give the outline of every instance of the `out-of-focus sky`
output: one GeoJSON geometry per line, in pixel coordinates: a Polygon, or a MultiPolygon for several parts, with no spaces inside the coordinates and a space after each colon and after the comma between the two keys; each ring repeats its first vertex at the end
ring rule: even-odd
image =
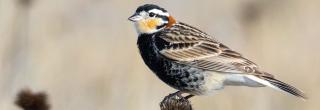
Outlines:
{"type": "Polygon", "coordinates": [[[49,96],[52,110],[159,110],[159,102],[169,93],[176,91],[163,83],[145,66],[140,56],[136,45],[137,35],[133,26],[127,19],[136,9],[140,5],[147,3],[154,3],[167,9],[177,20],[182,21],[199,28],[258,64],[264,70],[275,75],[279,79],[303,90],[309,96],[309,100],[305,101],[268,88],[228,87],[212,96],[195,97],[191,99],[194,108],[198,110],[318,110],[320,106],[320,87],[320,43],[320,0],[314,0],[200,0],[166,0],[159,0],[153,1],[147,0],[12,0],[0,0],[0,110],[19,110],[13,103],[16,93],[21,89],[27,87],[35,91],[46,91],[49,96]]]}

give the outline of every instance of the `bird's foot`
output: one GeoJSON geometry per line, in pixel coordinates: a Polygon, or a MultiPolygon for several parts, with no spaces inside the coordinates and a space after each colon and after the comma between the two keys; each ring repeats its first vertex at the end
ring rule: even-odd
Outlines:
{"type": "Polygon", "coordinates": [[[192,97],[195,96],[191,94],[186,96],[182,96],[182,93],[184,92],[178,91],[174,93],[168,95],[167,97],[175,97],[179,99],[180,100],[187,100],[192,97]]]}
{"type": "Polygon", "coordinates": [[[190,94],[190,95],[183,97],[186,99],[188,99],[194,96],[195,95],[190,94]]]}

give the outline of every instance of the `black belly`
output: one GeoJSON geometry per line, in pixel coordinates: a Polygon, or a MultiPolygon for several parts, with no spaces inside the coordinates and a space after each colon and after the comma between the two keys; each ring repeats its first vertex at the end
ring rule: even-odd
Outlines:
{"type": "MultiPolygon", "coordinates": [[[[203,83],[204,85],[204,74],[203,70],[191,67],[191,66],[180,64],[167,59],[162,56],[158,53],[158,49],[163,47],[156,47],[155,43],[167,43],[164,41],[159,41],[162,39],[159,39],[153,35],[140,35],[138,39],[138,44],[137,42],[140,52],[140,53],[146,65],[164,82],[170,86],[176,89],[184,91],[194,91],[198,89],[203,83]]],[[[164,45],[166,44],[162,44],[160,45],[164,45]]]]}

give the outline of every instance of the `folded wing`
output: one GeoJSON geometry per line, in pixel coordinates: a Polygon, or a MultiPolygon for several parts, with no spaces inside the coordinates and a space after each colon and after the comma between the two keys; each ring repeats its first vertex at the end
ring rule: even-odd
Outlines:
{"type": "MultiPolygon", "coordinates": [[[[193,34],[172,34],[172,32],[167,33],[162,33],[160,37],[165,43],[158,43],[155,45],[162,47],[159,52],[162,56],[167,58],[178,63],[184,64],[203,69],[210,71],[213,71],[229,73],[242,73],[251,74],[249,73],[263,75],[263,73],[257,71],[257,65],[249,60],[245,58],[240,54],[232,50],[226,46],[216,41],[209,36],[205,34],[201,34],[201,33],[197,35],[193,34]]],[[[272,75],[266,74],[270,76],[272,75]]]]}

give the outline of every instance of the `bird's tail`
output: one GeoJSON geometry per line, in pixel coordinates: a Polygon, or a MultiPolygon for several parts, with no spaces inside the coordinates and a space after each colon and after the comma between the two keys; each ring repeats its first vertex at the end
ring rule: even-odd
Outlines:
{"type": "Polygon", "coordinates": [[[300,90],[290,85],[283,82],[272,77],[259,77],[251,75],[247,78],[249,78],[258,82],[262,84],[270,87],[280,91],[285,92],[290,94],[301,98],[305,100],[307,99],[307,96],[300,90]]]}

